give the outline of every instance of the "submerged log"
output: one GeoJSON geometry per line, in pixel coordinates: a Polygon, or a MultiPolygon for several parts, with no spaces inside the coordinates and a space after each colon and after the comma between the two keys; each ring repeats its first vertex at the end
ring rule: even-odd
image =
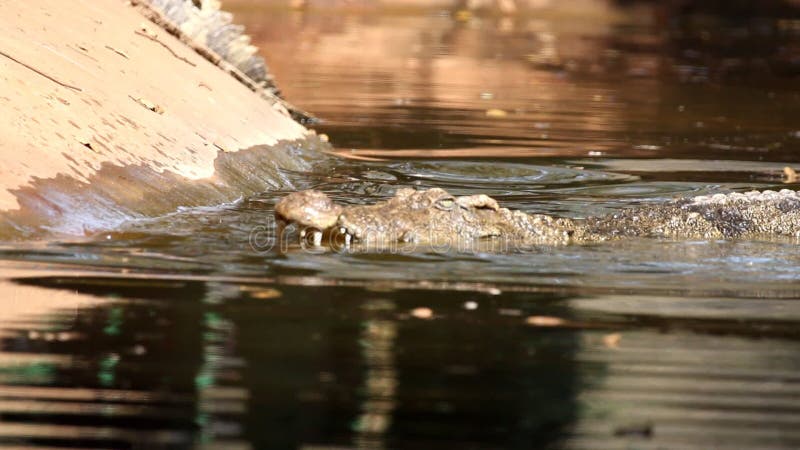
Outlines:
{"type": "MultiPolygon", "coordinates": [[[[312,133],[293,120],[267,80],[253,80],[235,67],[212,59],[218,55],[203,44],[187,45],[191,40],[155,24],[151,4],[140,1],[100,0],[31,0],[23,2],[0,2],[0,116],[0,229],[0,239],[35,237],[56,233],[81,234],[115,226],[125,220],[167,213],[179,207],[221,203],[260,190],[287,186],[278,174],[278,168],[303,169],[308,163],[297,153],[312,152],[320,143],[312,133]]],[[[253,74],[263,69],[251,64],[253,74]]]]}

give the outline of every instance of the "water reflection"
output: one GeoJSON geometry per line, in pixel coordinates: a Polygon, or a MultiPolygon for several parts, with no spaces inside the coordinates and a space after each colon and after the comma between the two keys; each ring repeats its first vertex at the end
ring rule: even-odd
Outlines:
{"type": "MultiPolygon", "coordinates": [[[[528,2],[534,9],[503,17],[447,2],[432,12],[409,8],[328,10],[311,1],[302,12],[239,0],[225,4],[250,8],[240,18],[256,36],[289,99],[324,119],[319,131],[329,133],[342,159],[298,150],[292,157],[308,159],[308,171],[278,171],[274,190],[220,206],[183,209],[162,217],[133,221],[94,235],[55,242],[5,244],[0,250],[3,306],[0,317],[0,445],[107,448],[742,448],[798,448],[800,411],[792,401],[800,388],[798,339],[800,259],[795,240],[685,242],[633,240],[596,245],[537,248],[515,253],[317,254],[253,250],[249,238],[256,226],[269,233],[274,203],[290,189],[316,188],[349,205],[384,199],[400,186],[444,186],[456,194],[486,193],[522,211],[582,217],[678,196],[781,186],[781,167],[797,164],[799,98],[796,86],[797,29],[794,10],[765,8],[755,20],[748,14],[691,14],[674,1],[658,5],[620,2],[528,2]]],[[[703,2],[700,9],[719,7],[720,2],[703,2]]]]}
{"type": "Polygon", "coordinates": [[[752,311],[760,311],[750,326],[725,306],[726,300],[696,299],[688,319],[677,298],[663,298],[659,303],[637,296],[566,296],[549,293],[427,289],[245,283],[175,279],[158,283],[106,275],[20,277],[3,288],[23,289],[31,299],[60,295],[59,301],[30,309],[30,321],[4,322],[0,371],[0,442],[29,445],[131,448],[180,448],[203,445],[219,448],[532,448],[614,448],[653,443],[699,448],[743,442],[769,443],[771,448],[789,448],[798,442],[794,428],[798,411],[788,400],[800,381],[794,374],[799,367],[795,301],[783,303],[772,313],[752,304],[752,311]]]}
{"type": "Polygon", "coordinates": [[[100,299],[67,320],[56,318],[14,331],[3,341],[3,394],[16,402],[0,402],[5,422],[23,425],[17,438],[31,445],[65,445],[164,448],[205,442],[259,448],[292,448],[319,444],[374,448],[438,444],[457,449],[462,444],[526,448],[532,442],[546,442],[571,420],[574,376],[570,360],[576,337],[574,332],[540,333],[525,331],[522,326],[498,327],[498,323],[519,323],[523,313],[551,308],[531,305],[499,315],[493,305],[504,300],[478,293],[393,292],[389,301],[379,293],[359,289],[288,286],[265,287],[182,281],[155,283],[112,277],[43,277],[17,279],[16,284],[68,290],[100,299]],[[417,318],[409,312],[422,304],[436,312],[432,319],[417,318]],[[488,399],[480,392],[490,388],[495,392],[488,399]],[[558,367],[558,376],[540,369],[558,367]],[[465,300],[481,307],[463,308],[465,300]],[[30,355],[27,360],[10,356],[30,355]]]}
{"type": "MultiPolygon", "coordinates": [[[[368,399],[363,404],[361,414],[354,420],[353,429],[360,435],[354,439],[357,448],[374,449],[388,448],[383,436],[391,426],[396,403],[397,386],[399,382],[395,364],[395,353],[397,333],[397,325],[394,321],[381,319],[379,314],[375,314],[377,318],[363,322],[363,332],[360,343],[363,347],[363,358],[366,370],[363,389],[367,394],[368,399]]],[[[366,311],[392,311],[396,306],[392,300],[371,299],[361,307],[366,311]]]]}
{"type": "Polygon", "coordinates": [[[319,129],[330,135],[343,157],[399,157],[540,158],[588,156],[663,157],[694,157],[699,150],[709,159],[796,161],[796,117],[800,103],[794,77],[798,74],[796,11],[788,4],[773,8],[766,4],[738,10],[699,2],[642,3],[621,7],[613,2],[540,2],[525,13],[504,17],[474,14],[460,17],[448,4],[403,14],[355,8],[348,10],[314,8],[289,13],[239,0],[229,7],[247,12],[240,17],[264,50],[288,98],[324,119],[319,129]],[[343,14],[342,20],[329,21],[330,14],[343,14]],[[299,36],[291,40],[281,39],[287,35],[299,36]]]}
{"type": "Polygon", "coordinates": [[[198,364],[197,332],[180,327],[172,313],[178,312],[177,308],[159,308],[157,301],[175,291],[164,285],[142,286],[139,292],[153,296],[156,301],[146,305],[125,305],[106,296],[94,296],[98,291],[112,292],[137,287],[122,280],[110,286],[50,291],[34,288],[36,282],[2,283],[6,292],[24,292],[27,314],[15,314],[13,320],[3,320],[2,359],[2,417],[4,426],[0,432],[0,443],[38,446],[71,446],[130,448],[132,443],[165,447],[191,444],[196,408],[192,380],[198,364]],[[177,324],[181,333],[168,333],[177,324]]]}

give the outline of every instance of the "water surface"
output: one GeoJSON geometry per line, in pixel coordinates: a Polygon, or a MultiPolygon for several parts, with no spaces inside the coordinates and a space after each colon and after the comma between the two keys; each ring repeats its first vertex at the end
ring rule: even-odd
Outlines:
{"type": "Polygon", "coordinates": [[[290,190],[314,187],[349,205],[389,198],[398,187],[443,187],[455,194],[484,193],[522,211],[584,217],[681,196],[758,189],[798,188],[781,180],[783,166],[800,166],[800,29],[798,12],[788,7],[729,13],[724,10],[688,11],[647,5],[615,6],[600,2],[577,8],[549,8],[507,17],[448,8],[329,6],[311,3],[305,11],[240,0],[230,4],[261,46],[286,98],[319,118],[314,127],[334,143],[334,155],[303,155],[316,162],[310,172],[283,171],[281,181],[292,186],[221,205],[188,208],[92,235],[3,245],[1,290],[6,304],[0,324],[0,445],[52,448],[621,448],[798,448],[800,409],[794,400],[800,391],[800,254],[796,240],[722,241],[627,241],[593,245],[544,247],[509,253],[467,252],[392,254],[281,252],[252,245],[259,233],[270,233],[273,204],[290,190]]]}

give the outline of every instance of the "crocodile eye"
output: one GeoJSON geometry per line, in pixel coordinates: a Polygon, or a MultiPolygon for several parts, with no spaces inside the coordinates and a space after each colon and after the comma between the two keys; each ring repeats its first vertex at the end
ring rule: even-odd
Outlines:
{"type": "Polygon", "coordinates": [[[436,200],[434,206],[438,209],[446,211],[452,210],[456,204],[455,197],[445,197],[440,199],[436,200]]]}

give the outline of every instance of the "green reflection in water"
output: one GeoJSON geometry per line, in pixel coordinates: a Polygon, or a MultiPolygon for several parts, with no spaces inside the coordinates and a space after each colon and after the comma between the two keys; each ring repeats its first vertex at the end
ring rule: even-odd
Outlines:
{"type": "Polygon", "coordinates": [[[118,307],[113,307],[109,312],[108,324],[103,330],[104,333],[110,336],[117,336],[121,334],[121,330],[123,319],[123,312],[122,308],[118,307]]]}
{"type": "Polygon", "coordinates": [[[108,387],[113,386],[116,378],[116,369],[120,360],[119,356],[115,354],[111,354],[100,360],[99,364],[98,379],[101,386],[108,387]]]}
{"type": "Polygon", "coordinates": [[[54,364],[46,362],[37,362],[29,364],[0,367],[0,375],[8,384],[20,384],[43,385],[53,383],[55,377],[56,367],[54,364]]]}

